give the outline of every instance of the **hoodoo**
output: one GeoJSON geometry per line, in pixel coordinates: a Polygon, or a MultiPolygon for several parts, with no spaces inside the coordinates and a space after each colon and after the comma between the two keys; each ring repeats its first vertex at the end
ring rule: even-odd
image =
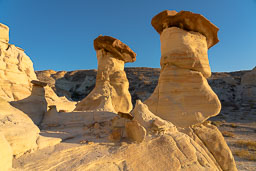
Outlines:
{"type": "Polygon", "coordinates": [[[145,102],[153,113],[166,120],[170,121],[177,126],[182,127],[188,127],[197,123],[201,123],[210,117],[216,115],[220,112],[221,106],[219,99],[208,84],[206,78],[211,77],[211,72],[209,64],[207,50],[218,42],[217,34],[218,28],[201,15],[186,11],[179,12],[166,10],[160,13],[153,18],[151,23],[156,30],[160,35],[161,47],[161,71],[157,87],[154,92],[145,102]]]}
{"type": "Polygon", "coordinates": [[[94,40],[94,47],[96,51],[97,55],[98,63],[98,69],[96,79],[96,83],[95,87],[91,93],[84,99],[78,104],[75,110],[79,111],[92,110],[100,110],[114,112],[122,112],[127,113],[131,111],[132,107],[131,96],[128,90],[129,86],[129,83],[124,70],[124,64],[128,62],[134,62],[136,59],[136,54],[126,45],[119,40],[109,36],[100,36],[94,40]]]}

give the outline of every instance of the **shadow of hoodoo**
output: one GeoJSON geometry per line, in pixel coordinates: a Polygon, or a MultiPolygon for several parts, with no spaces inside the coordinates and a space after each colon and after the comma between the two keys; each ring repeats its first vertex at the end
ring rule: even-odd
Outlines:
{"type": "Polygon", "coordinates": [[[47,85],[46,83],[34,80],[30,81],[33,85],[32,89],[31,94],[30,96],[24,99],[17,101],[13,101],[12,100],[11,105],[27,114],[32,120],[36,125],[40,125],[41,122],[45,113],[47,112],[47,102],[45,96],[45,91],[44,87],[47,85]]]}

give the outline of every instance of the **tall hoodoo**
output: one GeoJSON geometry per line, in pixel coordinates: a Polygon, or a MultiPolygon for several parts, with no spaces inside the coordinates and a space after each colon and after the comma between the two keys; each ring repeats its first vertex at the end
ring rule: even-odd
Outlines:
{"type": "Polygon", "coordinates": [[[124,64],[128,62],[134,62],[136,59],[136,54],[126,45],[119,40],[109,36],[100,36],[94,40],[94,47],[96,51],[98,62],[98,69],[96,79],[96,83],[95,87],[91,93],[84,99],[78,104],[75,110],[79,111],[92,110],[102,110],[114,112],[122,112],[126,113],[131,111],[132,107],[131,96],[128,90],[129,86],[129,83],[124,70],[124,64]]]}
{"type": "Polygon", "coordinates": [[[217,34],[218,28],[201,15],[186,11],[179,12],[166,10],[160,13],[153,18],[151,23],[156,30],[160,35],[161,47],[161,71],[158,84],[153,94],[145,102],[151,111],[162,118],[171,122],[177,126],[186,127],[199,123],[201,123],[210,117],[217,115],[220,111],[221,105],[217,96],[210,87],[206,79],[211,76],[211,72],[209,64],[207,50],[218,42],[217,34]]]}

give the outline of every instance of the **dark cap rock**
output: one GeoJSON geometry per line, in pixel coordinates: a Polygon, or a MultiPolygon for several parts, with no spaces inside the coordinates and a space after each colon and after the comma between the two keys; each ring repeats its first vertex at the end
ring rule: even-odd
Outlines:
{"type": "Polygon", "coordinates": [[[205,36],[207,40],[208,49],[209,48],[213,46],[219,42],[218,35],[217,37],[218,28],[202,15],[187,11],[183,11],[177,12],[175,11],[165,10],[154,16],[151,22],[152,25],[159,34],[161,34],[164,29],[170,27],[178,27],[185,30],[190,31],[198,32],[205,36]]]}
{"type": "Polygon", "coordinates": [[[43,87],[47,86],[47,83],[40,81],[36,80],[33,80],[30,82],[34,85],[38,86],[43,87]]]}
{"type": "Polygon", "coordinates": [[[124,61],[125,63],[128,62],[134,62],[136,59],[136,53],[131,50],[127,45],[123,43],[119,40],[115,38],[108,36],[101,36],[101,35],[95,39],[94,42],[94,46],[95,50],[106,49],[104,50],[108,51],[114,55],[113,57],[115,57],[119,59],[124,61]]]}

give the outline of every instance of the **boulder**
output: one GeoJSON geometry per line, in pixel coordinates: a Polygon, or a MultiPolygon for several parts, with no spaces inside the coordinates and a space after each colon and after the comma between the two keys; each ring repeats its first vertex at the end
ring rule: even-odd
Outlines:
{"type": "Polygon", "coordinates": [[[109,36],[100,36],[94,40],[94,47],[96,51],[97,55],[98,63],[98,69],[96,79],[96,83],[95,87],[89,95],[76,105],[78,106],[74,109],[78,111],[91,110],[102,110],[112,112],[120,112],[127,113],[131,111],[132,107],[131,96],[128,90],[129,86],[129,83],[127,79],[126,74],[124,70],[124,64],[127,62],[134,62],[136,59],[136,54],[126,45],[119,40],[116,39],[109,36]]]}
{"type": "Polygon", "coordinates": [[[223,170],[233,171],[237,171],[237,170],[234,158],[231,151],[228,146],[223,136],[216,126],[212,125],[209,123],[207,124],[202,124],[195,126],[192,128],[194,132],[203,143],[209,151],[214,157],[222,169],[223,170]]]}
{"type": "Polygon", "coordinates": [[[166,131],[173,132],[177,131],[176,127],[170,122],[167,121],[162,119],[154,114],[149,110],[147,105],[142,103],[139,99],[138,101],[137,99],[135,107],[132,111],[131,113],[134,115],[134,119],[148,131],[166,131]]]}
{"type": "Polygon", "coordinates": [[[126,122],[125,127],[126,132],[127,136],[129,139],[138,143],[143,142],[145,138],[147,133],[145,128],[139,124],[136,120],[132,120],[134,121],[130,121],[126,122]]]}

